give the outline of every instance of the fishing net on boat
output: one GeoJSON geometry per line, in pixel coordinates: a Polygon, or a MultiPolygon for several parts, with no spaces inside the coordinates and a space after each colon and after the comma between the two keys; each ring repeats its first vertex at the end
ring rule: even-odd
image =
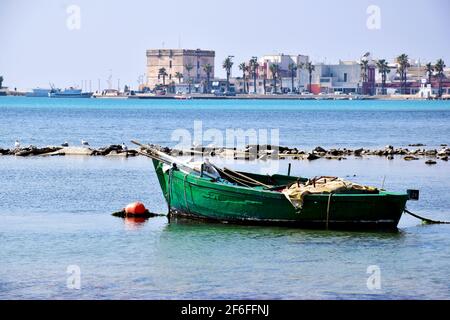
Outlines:
{"type": "Polygon", "coordinates": [[[297,209],[302,209],[305,196],[309,194],[342,194],[351,193],[356,194],[379,193],[378,189],[374,187],[357,184],[337,177],[320,177],[320,178],[309,180],[305,183],[295,183],[281,191],[293,205],[297,209]]]}

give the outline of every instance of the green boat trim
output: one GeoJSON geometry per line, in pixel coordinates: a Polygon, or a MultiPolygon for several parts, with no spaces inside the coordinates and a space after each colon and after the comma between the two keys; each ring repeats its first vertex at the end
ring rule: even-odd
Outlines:
{"type": "MultiPolygon", "coordinates": [[[[210,177],[192,173],[188,173],[177,168],[163,170],[163,162],[153,159],[155,170],[164,196],[169,206],[169,213],[172,215],[217,222],[259,225],[282,225],[309,228],[395,229],[404,211],[406,203],[409,198],[408,193],[397,193],[382,191],[375,194],[313,194],[305,196],[304,205],[301,210],[297,210],[283,193],[258,186],[254,187],[247,187],[216,181],[210,177]]],[[[308,181],[304,178],[280,175],[260,175],[252,173],[242,173],[264,184],[277,185],[281,187],[296,181],[308,181]]]]}

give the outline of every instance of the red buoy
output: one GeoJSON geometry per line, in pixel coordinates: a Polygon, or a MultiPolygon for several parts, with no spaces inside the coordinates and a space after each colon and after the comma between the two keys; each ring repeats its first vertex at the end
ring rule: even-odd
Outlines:
{"type": "Polygon", "coordinates": [[[126,214],[137,215],[142,215],[147,213],[148,212],[144,205],[145,204],[143,204],[139,202],[134,202],[136,203],[132,203],[126,206],[125,211],[126,214]]]}

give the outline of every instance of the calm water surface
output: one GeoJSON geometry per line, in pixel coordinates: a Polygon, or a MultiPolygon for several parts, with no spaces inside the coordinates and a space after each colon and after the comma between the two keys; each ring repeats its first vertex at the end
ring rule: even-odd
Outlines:
{"type": "MultiPolygon", "coordinates": [[[[409,216],[403,216],[398,233],[314,231],[283,228],[253,227],[177,222],[168,223],[165,217],[141,221],[113,218],[110,214],[132,201],[141,200],[153,211],[163,213],[167,210],[150,161],[143,158],[128,159],[84,157],[20,158],[0,156],[0,299],[84,299],[176,299],[241,299],[381,299],[450,298],[450,225],[425,226],[409,216]],[[381,271],[381,290],[369,290],[366,285],[369,265],[378,265],[381,271]],[[78,265],[81,270],[81,290],[67,289],[68,265],[78,265]]],[[[171,145],[170,134],[176,128],[192,129],[194,120],[203,120],[205,128],[280,128],[282,144],[310,148],[318,145],[347,147],[401,145],[417,142],[433,145],[450,142],[450,106],[449,102],[279,101],[119,101],[27,99],[22,98],[1,98],[0,103],[0,147],[10,147],[17,137],[25,144],[43,145],[60,143],[66,140],[76,145],[83,138],[98,146],[136,139],[171,145]]],[[[424,161],[406,162],[398,158],[390,161],[383,158],[351,159],[339,162],[326,160],[293,162],[293,173],[301,176],[336,175],[379,187],[386,176],[385,187],[396,192],[415,187],[421,190],[421,201],[409,203],[409,208],[435,219],[450,220],[450,164],[441,161],[435,166],[425,166],[424,161]]],[[[269,166],[263,162],[236,162],[235,167],[255,171],[269,166]]],[[[278,168],[267,171],[287,172],[288,161],[280,161],[278,168]]]]}

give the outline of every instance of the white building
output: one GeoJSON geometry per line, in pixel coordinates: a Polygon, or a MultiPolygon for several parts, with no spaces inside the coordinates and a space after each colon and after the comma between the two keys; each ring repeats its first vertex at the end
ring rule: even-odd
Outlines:
{"type": "Polygon", "coordinates": [[[313,86],[320,87],[320,92],[331,93],[335,92],[350,93],[355,93],[359,92],[362,85],[361,66],[359,62],[353,61],[339,61],[339,64],[323,64],[323,63],[315,65],[315,70],[313,73],[312,82],[313,86]]]}

